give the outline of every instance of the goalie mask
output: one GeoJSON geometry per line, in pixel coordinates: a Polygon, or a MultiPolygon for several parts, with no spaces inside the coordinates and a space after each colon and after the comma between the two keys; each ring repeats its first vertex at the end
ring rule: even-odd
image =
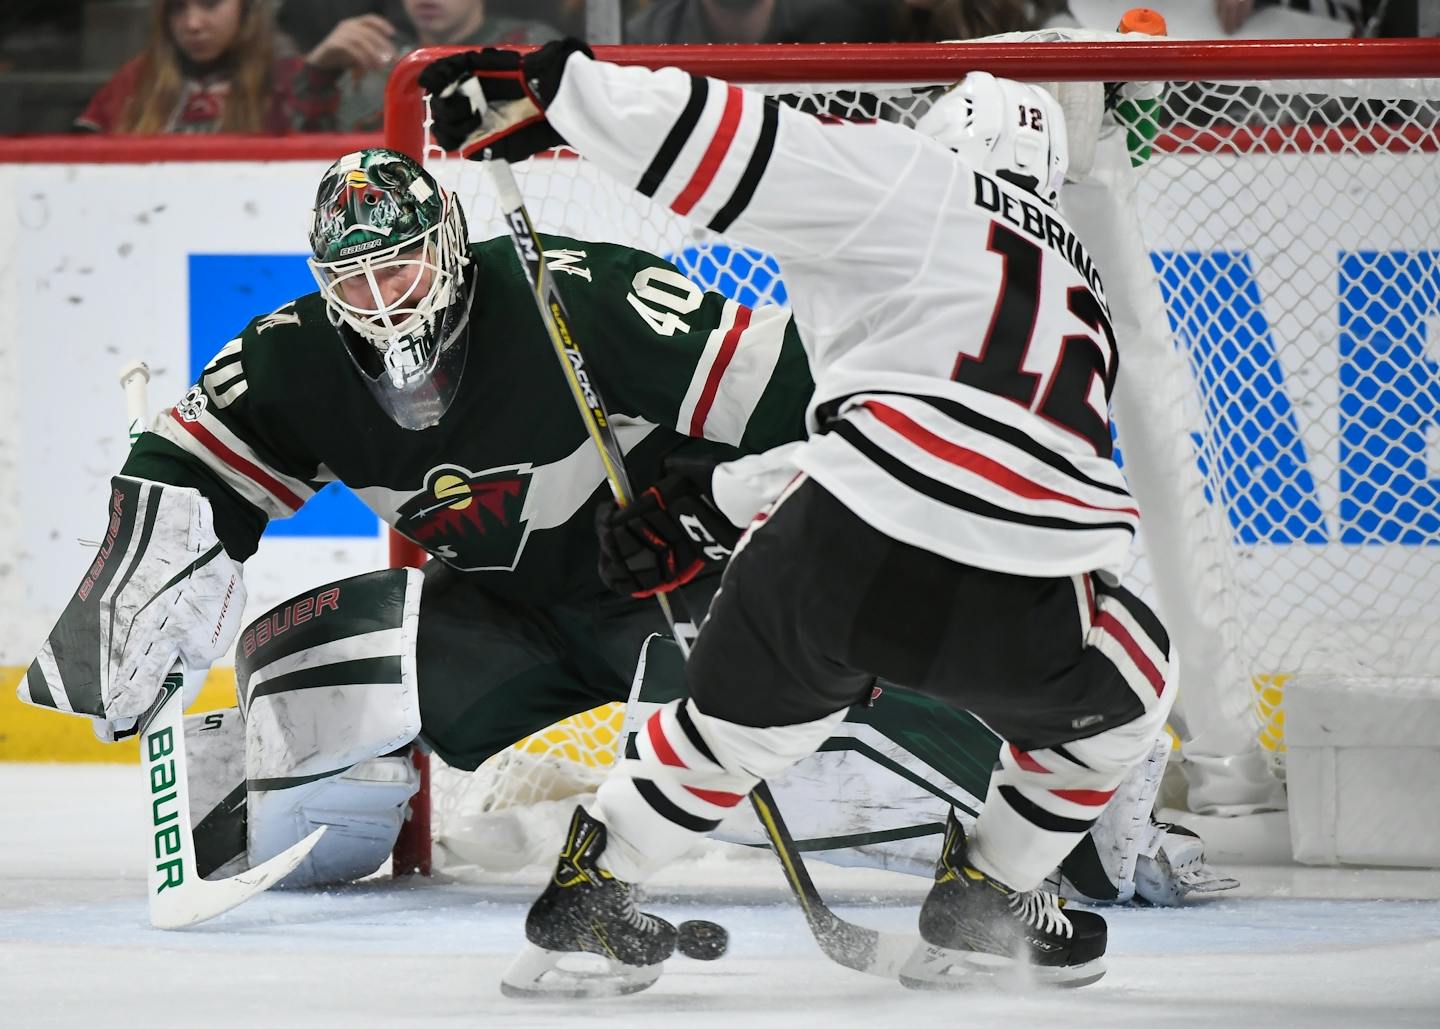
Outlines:
{"type": "Polygon", "coordinates": [[[1054,208],[1070,162],[1065,119],[1059,103],[1047,90],[1035,85],[996,77],[984,72],[972,72],[940,95],[915,125],[915,129],[960,154],[970,165],[1031,191],[1054,208]]]}
{"type": "Polygon", "coordinates": [[[469,306],[475,284],[470,276],[466,225],[459,204],[422,166],[405,154],[384,148],[369,148],[340,157],[323,175],[312,214],[310,266],[326,302],[328,314],[376,401],[397,424],[408,429],[422,429],[438,423],[455,395],[464,367],[469,306]]]}

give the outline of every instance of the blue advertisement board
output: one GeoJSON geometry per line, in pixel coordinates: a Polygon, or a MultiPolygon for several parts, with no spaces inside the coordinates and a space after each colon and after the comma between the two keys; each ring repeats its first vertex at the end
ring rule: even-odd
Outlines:
{"type": "MultiPolygon", "coordinates": [[[[301,295],[315,291],[316,285],[303,254],[190,254],[188,264],[189,326],[189,381],[196,381],[207,362],[255,317],[270,312],[301,295]]],[[[334,482],[315,495],[294,517],[269,522],[266,536],[377,537],[381,522],[346,487],[334,482]]]]}

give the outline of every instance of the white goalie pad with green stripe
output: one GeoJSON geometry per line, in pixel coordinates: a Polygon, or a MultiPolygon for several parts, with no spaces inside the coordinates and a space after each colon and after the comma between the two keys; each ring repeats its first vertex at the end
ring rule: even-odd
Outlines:
{"type": "Polygon", "coordinates": [[[245,627],[236,649],[237,690],[246,721],[245,755],[249,860],[254,864],[282,851],[332,815],[347,824],[346,833],[329,832],[286,883],[341,880],[372,871],[387,857],[407,801],[417,786],[405,760],[383,758],[417,737],[420,727],[415,654],[422,576],[416,569],[387,569],[332,582],[281,604],[245,627]]]}

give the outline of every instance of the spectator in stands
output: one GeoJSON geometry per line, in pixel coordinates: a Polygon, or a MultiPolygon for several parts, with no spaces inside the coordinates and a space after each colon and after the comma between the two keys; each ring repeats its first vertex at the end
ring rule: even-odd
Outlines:
{"type": "Polygon", "coordinates": [[[1007,32],[1021,31],[1036,27],[1032,9],[1034,5],[1024,0],[898,0],[895,6],[896,22],[891,35],[898,42],[932,42],[970,39],[1007,32]]]}
{"type": "Polygon", "coordinates": [[[315,47],[343,20],[365,14],[376,14],[384,16],[393,23],[398,23],[404,18],[400,0],[280,0],[276,13],[276,22],[282,42],[294,52],[303,55],[315,47]]]}
{"type": "Polygon", "coordinates": [[[1258,7],[1281,6],[1342,21],[1351,25],[1355,36],[1407,37],[1440,33],[1440,7],[1431,0],[1215,0],[1215,12],[1225,33],[1233,34],[1245,24],[1258,7]]]}
{"type": "Polygon", "coordinates": [[[291,126],[290,88],[299,60],[276,59],[271,8],[264,0],[152,0],[150,37],[145,52],[125,64],[94,96],[74,125],[79,130],[109,133],[285,133],[291,126]]]}
{"type": "Polygon", "coordinates": [[[487,17],[486,0],[403,0],[404,19],[390,20],[377,13],[365,13],[343,20],[306,54],[296,85],[297,98],[309,126],[326,130],[354,132],[378,130],[382,126],[384,87],[393,63],[416,47],[445,45],[468,46],[500,46],[543,42],[561,35],[558,30],[543,22],[504,16],[487,17]]]}
{"type": "Polygon", "coordinates": [[[888,0],[658,0],[628,19],[623,36],[627,43],[643,44],[684,43],[781,43],[876,42],[890,39],[891,8],[888,0]]]}

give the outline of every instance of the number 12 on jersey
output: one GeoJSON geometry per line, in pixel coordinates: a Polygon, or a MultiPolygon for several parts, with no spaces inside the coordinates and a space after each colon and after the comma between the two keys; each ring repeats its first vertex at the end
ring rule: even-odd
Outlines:
{"type": "MultiPolygon", "coordinates": [[[[1066,310],[1104,341],[1089,333],[1062,333],[1054,347],[1048,375],[1024,368],[1041,323],[1041,272],[1045,251],[1040,245],[1001,223],[992,221],[987,250],[998,255],[1002,263],[1000,288],[994,312],[978,355],[960,354],[951,377],[956,381],[1009,399],[1088,442],[1101,457],[1109,457],[1113,448],[1107,413],[1090,402],[1096,380],[1102,382],[1104,400],[1108,403],[1118,365],[1114,329],[1102,306],[1088,287],[1079,284],[1066,290],[1066,310]],[[1042,394],[1041,381],[1049,381],[1042,394]]],[[[1035,358],[1052,353],[1048,340],[1042,340],[1035,358]]],[[[1047,318],[1041,331],[1056,331],[1047,318]]]]}

